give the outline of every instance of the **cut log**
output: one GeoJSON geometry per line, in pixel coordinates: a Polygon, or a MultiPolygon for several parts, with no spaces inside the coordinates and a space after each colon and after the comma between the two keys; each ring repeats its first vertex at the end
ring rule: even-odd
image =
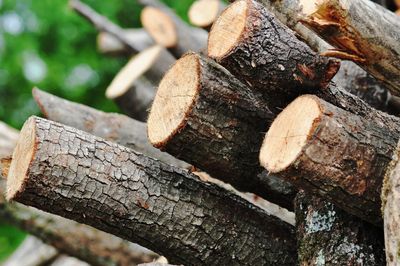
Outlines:
{"type": "Polygon", "coordinates": [[[296,222],[298,245],[299,265],[386,265],[385,261],[384,242],[382,229],[365,222],[354,216],[350,215],[329,202],[315,196],[306,195],[303,191],[296,196],[296,222]]]}
{"type": "Polygon", "coordinates": [[[65,256],[66,255],[62,255],[60,256],[50,264],[47,266],[92,266],[73,257],[65,256]]]}
{"type": "Polygon", "coordinates": [[[241,191],[250,191],[272,202],[289,209],[293,209],[293,201],[295,192],[290,185],[272,177],[264,178],[263,170],[258,161],[258,149],[262,142],[262,136],[269,124],[275,116],[262,101],[260,96],[252,92],[250,88],[241,83],[226,70],[211,60],[193,53],[189,53],[180,59],[167,73],[160,84],[148,120],[148,134],[150,142],[155,146],[194,165],[214,177],[229,183],[241,191]]]}
{"type": "Polygon", "coordinates": [[[198,27],[205,28],[203,29],[209,30],[214,22],[215,22],[223,10],[227,5],[221,0],[195,0],[188,11],[188,15],[190,23],[198,27]]]}
{"type": "Polygon", "coordinates": [[[167,256],[172,263],[193,264],[199,265],[206,264],[294,265],[296,250],[292,227],[276,218],[268,215],[260,209],[216,186],[204,183],[188,172],[172,167],[123,147],[72,128],[32,116],[25,124],[15,150],[7,182],[8,198],[75,220],[138,243],[167,256]]]}
{"type": "Polygon", "coordinates": [[[206,48],[208,35],[206,31],[202,29],[195,29],[186,24],[186,23],[169,8],[165,5],[157,1],[149,1],[137,1],[140,3],[145,3],[146,7],[142,10],[141,17],[141,21],[143,26],[155,40],[159,44],[169,49],[173,55],[174,55],[178,58],[188,51],[192,51],[199,52],[206,48]]]}
{"type": "Polygon", "coordinates": [[[132,42],[130,38],[127,37],[124,30],[115,24],[105,17],[97,13],[97,12],[87,5],[78,0],[69,0],[70,7],[87,20],[95,26],[99,31],[103,32],[107,32],[112,35],[123,43],[133,52],[137,53],[142,50],[142,44],[139,42],[132,42]]]}
{"type": "Polygon", "coordinates": [[[18,139],[18,131],[4,123],[0,121],[0,159],[7,157],[11,154],[12,154],[13,150],[18,139]]]}
{"type": "Polygon", "coordinates": [[[253,0],[239,0],[232,4],[225,10],[214,24],[210,33],[208,45],[208,55],[224,66],[242,81],[250,84],[256,89],[263,93],[265,99],[273,106],[283,107],[300,94],[307,90],[326,87],[338,70],[340,65],[339,61],[316,55],[309,47],[298,39],[293,32],[272,15],[265,7],[253,0]],[[284,88],[285,93],[281,93],[284,88]]]}
{"type": "Polygon", "coordinates": [[[380,125],[340,109],[312,95],[306,95],[298,98],[281,113],[272,124],[266,136],[260,152],[260,162],[269,172],[285,178],[298,187],[313,193],[317,193],[330,200],[343,209],[369,222],[380,225],[382,221],[380,209],[380,193],[384,176],[390,162],[400,135],[395,135],[386,128],[380,125]]]}
{"type": "Polygon", "coordinates": [[[400,33],[398,29],[400,26],[400,21],[397,16],[390,11],[368,0],[322,0],[315,4],[316,0],[302,0],[302,2],[310,2],[314,3],[314,8],[311,8],[305,12],[308,16],[302,20],[304,24],[317,33],[329,43],[334,46],[336,50],[327,51],[325,55],[352,60],[358,64],[375,77],[385,83],[394,95],[400,96],[400,33]]]}
{"type": "Polygon", "coordinates": [[[79,129],[107,140],[112,141],[129,148],[178,167],[185,168],[190,168],[190,165],[173,157],[167,153],[161,152],[150,144],[147,137],[146,128],[146,124],[123,115],[114,113],[105,113],[81,104],[71,102],[60,98],[35,88],[33,90],[33,96],[44,116],[49,119],[75,128],[79,129]]]}
{"type": "Polygon", "coordinates": [[[400,211],[399,207],[400,199],[400,190],[399,192],[400,184],[400,169],[399,156],[400,148],[399,144],[396,151],[391,164],[390,168],[385,177],[382,192],[382,207],[384,222],[384,230],[386,253],[386,259],[389,265],[398,265],[400,262],[400,256],[399,252],[400,246],[400,211]]]}
{"type": "MultiPolygon", "coordinates": [[[[97,37],[97,48],[99,51],[101,53],[109,55],[123,55],[128,54],[128,55],[132,52],[126,44],[122,42],[117,38],[113,35],[107,32],[100,32],[97,37]]],[[[141,51],[146,49],[154,44],[152,37],[143,29],[124,29],[124,34],[131,42],[136,44],[138,50],[141,51]]]]}
{"type": "Polygon", "coordinates": [[[129,116],[140,121],[146,121],[148,110],[154,98],[156,90],[154,84],[158,84],[165,73],[176,60],[166,49],[158,45],[156,45],[143,51],[134,57],[123,67],[110,84],[106,91],[106,97],[116,102],[121,109],[129,116]]]}

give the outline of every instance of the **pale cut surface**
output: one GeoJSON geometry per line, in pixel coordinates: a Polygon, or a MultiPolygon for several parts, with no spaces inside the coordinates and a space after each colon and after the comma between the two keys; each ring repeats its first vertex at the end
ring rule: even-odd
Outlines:
{"type": "Polygon", "coordinates": [[[248,10],[247,1],[243,0],[235,2],[225,9],[217,20],[214,24],[209,34],[208,47],[208,55],[213,58],[219,58],[224,56],[229,53],[241,37],[245,29],[246,24],[247,10],[248,10]]]}
{"type": "Polygon", "coordinates": [[[186,122],[186,117],[194,103],[200,87],[200,68],[198,56],[195,54],[187,54],[177,61],[164,77],[161,81],[148,118],[148,136],[151,143],[157,147],[166,143],[186,122]]]}
{"type": "Polygon", "coordinates": [[[35,118],[30,118],[24,125],[20,133],[18,141],[15,149],[13,155],[13,160],[12,160],[7,179],[7,199],[9,200],[13,199],[16,194],[23,189],[24,183],[27,177],[27,172],[29,168],[31,161],[33,157],[36,146],[35,139],[36,141],[35,128],[35,118]]]}
{"type": "Polygon", "coordinates": [[[310,15],[317,11],[318,7],[318,5],[320,5],[321,0],[299,0],[300,4],[302,7],[302,13],[305,15],[310,15]]]}
{"type": "Polygon", "coordinates": [[[196,26],[202,27],[206,27],[212,24],[216,19],[218,15],[219,7],[219,0],[199,0],[194,2],[190,8],[188,15],[191,23],[196,26]]]}
{"type": "Polygon", "coordinates": [[[154,39],[157,43],[167,48],[170,48],[176,46],[178,41],[178,38],[175,24],[169,16],[159,9],[150,6],[144,8],[141,13],[141,21],[143,26],[154,39]]]}
{"type": "Polygon", "coordinates": [[[106,91],[106,97],[110,99],[114,99],[124,94],[133,84],[135,80],[142,76],[145,72],[151,68],[161,52],[164,47],[156,45],[145,50],[133,57],[129,61],[120,71],[115,77],[109,86],[106,91]]]}
{"type": "Polygon", "coordinates": [[[286,107],[277,117],[272,124],[266,135],[260,151],[260,164],[272,173],[277,173],[287,168],[298,157],[306,143],[309,136],[312,135],[315,128],[314,122],[318,120],[321,115],[321,111],[317,102],[315,101],[313,96],[306,95],[298,98],[286,107]]]}

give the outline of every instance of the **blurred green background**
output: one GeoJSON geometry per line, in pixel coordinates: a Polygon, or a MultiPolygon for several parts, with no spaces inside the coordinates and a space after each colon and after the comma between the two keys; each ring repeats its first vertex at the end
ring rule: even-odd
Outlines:
{"type": "MultiPolygon", "coordinates": [[[[19,129],[27,118],[34,114],[39,114],[39,110],[31,96],[31,88],[35,86],[67,99],[85,104],[106,111],[118,111],[117,107],[104,96],[105,89],[115,75],[128,59],[123,57],[107,57],[98,53],[96,49],[96,38],[97,32],[93,26],[70,9],[67,0],[0,0],[0,120],[14,127],[19,129]]],[[[82,0],[97,11],[123,27],[141,27],[139,20],[140,8],[135,0],[116,0],[112,1],[98,0],[82,0]]],[[[7,225],[2,224],[0,219],[0,261],[7,257],[19,244],[23,239],[25,234],[7,225]]],[[[195,0],[165,0],[163,1],[176,10],[178,14],[187,20],[187,11],[190,5],[195,0]]]]}

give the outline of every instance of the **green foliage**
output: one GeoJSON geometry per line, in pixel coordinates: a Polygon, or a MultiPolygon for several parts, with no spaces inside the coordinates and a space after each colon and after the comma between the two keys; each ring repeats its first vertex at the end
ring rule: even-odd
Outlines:
{"type": "Polygon", "coordinates": [[[9,256],[19,245],[24,239],[26,234],[8,225],[0,223],[0,262],[9,256]]]}

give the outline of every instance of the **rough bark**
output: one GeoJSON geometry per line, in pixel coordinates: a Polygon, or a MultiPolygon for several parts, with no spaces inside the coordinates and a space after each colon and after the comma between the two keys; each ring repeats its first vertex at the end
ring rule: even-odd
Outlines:
{"type": "Polygon", "coordinates": [[[112,141],[129,148],[178,167],[189,169],[190,165],[175,158],[174,157],[155,148],[149,143],[146,131],[146,124],[123,115],[114,113],[105,113],[81,104],[71,102],[60,98],[35,88],[33,91],[33,96],[45,117],[51,120],[79,129],[107,140],[112,141]]]}
{"type": "Polygon", "coordinates": [[[310,12],[309,16],[303,19],[303,23],[317,33],[329,43],[333,45],[337,50],[327,51],[326,55],[349,59],[357,63],[376,78],[384,82],[394,95],[400,95],[400,34],[398,30],[400,26],[400,21],[394,13],[368,0],[325,0],[320,2],[316,8],[310,12]]]}
{"type": "Polygon", "coordinates": [[[399,232],[400,226],[399,213],[400,215],[399,209],[400,195],[399,191],[400,169],[399,158],[400,146],[398,146],[392,161],[390,168],[385,177],[382,192],[382,207],[384,222],[385,248],[386,246],[386,259],[389,265],[398,265],[400,262],[400,236],[399,232]]]}
{"type": "Polygon", "coordinates": [[[342,110],[314,96],[306,95],[297,99],[284,110],[272,124],[267,134],[260,152],[260,162],[270,172],[286,179],[296,186],[309,192],[318,194],[330,200],[343,209],[367,221],[378,225],[382,223],[380,208],[381,203],[380,194],[384,176],[387,170],[400,135],[396,134],[379,124],[342,110]],[[290,153],[281,153],[277,150],[290,151],[290,153]],[[300,115],[310,113],[312,114],[306,117],[300,115]],[[293,123],[286,122],[294,118],[293,123]]]}
{"type": "Polygon", "coordinates": [[[13,161],[8,179],[8,198],[66,217],[89,224],[103,230],[138,243],[162,254],[167,254],[172,263],[181,263],[187,265],[200,265],[204,264],[219,265],[227,263],[231,265],[247,264],[252,265],[261,264],[294,265],[296,252],[292,227],[274,217],[270,216],[258,208],[216,186],[204,183],[188,172],[172,167],[123,147],[72,128],[38,118],[32,117],[25,125],[21,132],[21,142],[17,144],[17,152],[32,148],[32,157],[29,162],[25,161],[28,157],[21,157],[21,166],[18,161],[13,161]],[[26,177],[14,176],[14,170],[25,172],[26,177]]]}
{"type": "MultiPolygon", "coordinates": [[[[128,55],[132,52],[126,44],[122,42],[117,38],[113,35],[107,32],[100,32],[97,37],[97,48],[99,52],[108,55],[128,55]]],[[[141,51],[153,45],[154,42],[150,35],[143,29],[124,29],[124,34],[126,38],[130,40],[130,42],[135,43],[138,51],[141,51]]]]}
{"type": "Polygon", "coordinates": [[[213,23],[215,22],[226,6],[225,2],[221,0],[195,0],[191,6],[188,12],[188,16],[190,23],[198,27],[203,28],[208,31],[210,30],[213,23]]]}
{"type": "Polygon", "coordinates": [[[86,19],[95,26],[98,30],[103,32],[107,32],[112,35],[123,43],[133,52],[137,53],[141,51],[142,47],[141,43],[134,42],[129,38],[125,35],[125,31],[117,25],[112,22],[105,17],[97,13],[97,12],[87,5],[78,0],[69,0],[69,6],[73,9],[79,14],[86,19]]]}
{"type": "Polygon", "coordinates": [[[94,266],[128,266],[151,261],[158,257],[158,255],[148,250],[117,237],[103,232],[89,226],[82,224],[26,206],[16,203],[10,203],[6,202],[3,196],[5,189],[5,185],[0,182],[0,219],[4,222],[17,227],[38,238],[45,243],[54,247],[59,251],[87,262],[94,266]]]}
{"type": "Polygon", "coordinates": [[[268,176],[258,162],[258,150],[262,142],[263,134],[275,116],[263,102],[261,97],[239,81],[223,68],[211,60],[193,53],[189,53],[178,61],[165,76],[160,85],[149,116],[148,125],[149,140],[154,146],[190,163],[213,176],[230,184],[239,190],[252,192],[271,202],[292,210],[295,191],[289,184],[277,178],[268,176]],[[190,107],[184,109],[184,104],[190,107]]]}
{"type": "Polygon", "coordinates": [[[0,159],[7,157],[12,153],[18,138],[18,131],[4,123],[0,121],[0,159]]]}
{"type": "Polygon", "coordinates": [[[161,28],[171,24],[173,34],[172,38],[176,40],[170,44],[165,47],[169,48],[170,52],[178,58],[189,51],[199,52],[206,48],[208,35],[205,30],[192,28],[184,21],[172,10],[167,6],[159,1],[151,0],[138,0],[139,3],[146,7],[142,12],[141,16],[141,20],[144,27],[155,40],[156,42],[160,40],[158,34],[166,35],[166,32],[159,32],[160,28],[158,27],[157,31],[154,31],[154,28],[149,26],[149,23],[157,23],[161,28]],[[168,21],[163,20],[160,16],[155,17],[150,14],[150,16],[143,16],[145,9],[152,10],[156,9],[165,14],[168,21]]]}
{"type": "Polygon", "coordinates": [[[341,66],[339,61],[319,56],[306,45],[296,37],[294,33],[277,19],[261,4],[251,0],[241,0],[235,2],[232,6],[224,11],[211,30],[208,46],[208,55],[225,67],[242,81],[250,84],[264,95],[267,102],[279,107],[283,107],[297,96],[305,91],[318,88],[325,88],[341,66]],[[224,23],[224,16],[241,7],[240,13],[245,21],[242,28],[238,27],[232,23],[224,23]],[[233,30],[241,32],[235,42],[230,46],[223,43],[220,36],[233,30]],[[226,46],[226,52],[220,53],[220,46],[226,46]]]}
{"type": "Polygon", "coordinates": [[[299,265],[386,265],[385,260],[385,248],[382,229],[365,222],[354,216],[350,215],[337,207],[333,204],[318,197],[304,194],[304,192],[300,192],[296,198],[296,222],[298,246],[299,265]]]}

